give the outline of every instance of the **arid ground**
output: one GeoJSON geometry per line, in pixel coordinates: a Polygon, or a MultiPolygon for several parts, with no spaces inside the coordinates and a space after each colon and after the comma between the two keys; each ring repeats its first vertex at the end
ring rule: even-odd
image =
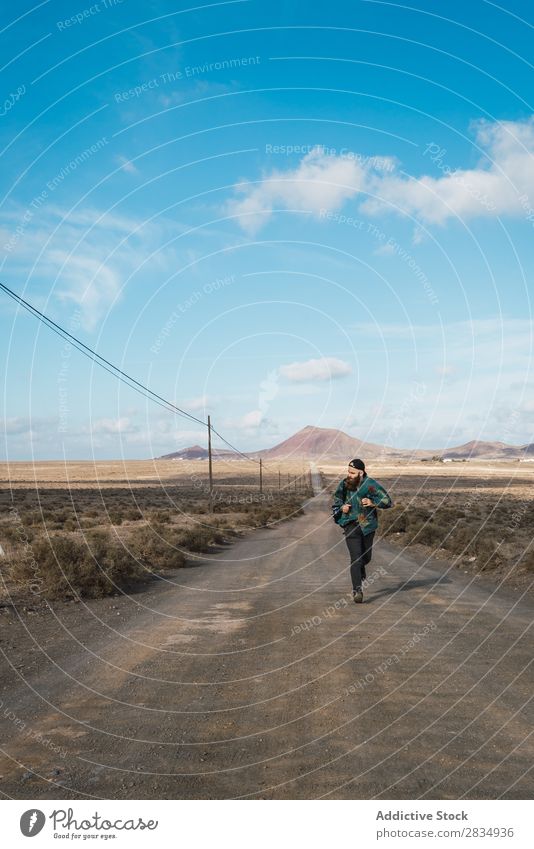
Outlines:
{"type": "Polygon", "coordinates": [[[484,464],[369,466],[369,473],[387,486],[396,506],[380,514],[381,530],[368,571],[364,605],[352,604],[345,539],[330,517],[331,490],[345,469],[324,464],[313,475],[313,494],[301,467],[268,470],[260,496],[256,467],[216,466],[215,515],[206,512],[206,465],[116,464],[90,466],[86,464],[10,467],[11,484],[4,468],[1,536],[4,585],[0,611],[0,645],[2,652],[0,790],[6,798],[400,798],[533,798],[532,626],[534,603],[530,590],[531,472],[521,464],[496,469],[484,464]],[[499,551],[478,545],[499,542],[499,551]]]}

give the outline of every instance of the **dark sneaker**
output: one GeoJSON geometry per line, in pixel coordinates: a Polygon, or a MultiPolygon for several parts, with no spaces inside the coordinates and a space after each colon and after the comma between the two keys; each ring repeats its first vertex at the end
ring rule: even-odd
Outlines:
{"type": "Polygon", "coordinates": [[[361,589],[360,589],[353,592],[353,599],[354,603],[363,603],[363,593],[361,589]]]}

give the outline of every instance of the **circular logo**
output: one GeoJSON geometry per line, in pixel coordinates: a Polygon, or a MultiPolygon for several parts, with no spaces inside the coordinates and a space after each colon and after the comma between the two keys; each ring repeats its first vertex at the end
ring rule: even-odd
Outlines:
{"type": "Polygon", "coordinates": [[[46,820],[45,814],[41,810],[35,809],[29,809],[23,813],[20,819],[20,828],[23,835],[28,837],[32,837],[38,834],[42,829],[46,820]]]}

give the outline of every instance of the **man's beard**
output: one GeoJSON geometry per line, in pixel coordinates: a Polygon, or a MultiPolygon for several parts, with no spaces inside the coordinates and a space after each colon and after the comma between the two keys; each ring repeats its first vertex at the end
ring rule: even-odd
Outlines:
{"type": "Polygon", "coordinates": [[[360,476],[350,476],[352,477],[347,476],[345,480],[346,488],[349,490],[357,490],[360,485],[360,476]]]}

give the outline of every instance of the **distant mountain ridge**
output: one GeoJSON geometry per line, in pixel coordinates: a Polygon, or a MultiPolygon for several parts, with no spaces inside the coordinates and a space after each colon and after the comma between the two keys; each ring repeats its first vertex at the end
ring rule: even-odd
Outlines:
{"type": "Polygon", "coordinates": [[[272,448],[256,452],[256,456],[263,456],[271,458],[278,458],[288,456],[320,457],[325,456],[344,458],[348,456],[353,457],[361,455],[370,457],[384,452],[384,450],[395,451],[374,443],[368,443],[351,436],[337,429],[329,428],[322,428],[308,425],[287,439],[272,448]]]}
{"type": "MultiPolygon", "coordinates": [[[[397,449],[389,446],[363,441],[335,428],[325,428],[308,425],[271,448],[244,453],[252,459],[273,459],[292,458],[348,460],[356,456],[365,459],[429,459],[434,456],[452,460],[483,459],[524,459],[534,455],[534,444],[515,446],[503,442],[472,440],[464,444],[444,449],[397,449]]],[[[208,449],[196,444],[161,456],[155,459],[180,460],[207,459],[208,449]]],[[[242,455],[230,450],[213,449],[212,454],[215,459],[235,460],[242,459],[242,455]]]]}

